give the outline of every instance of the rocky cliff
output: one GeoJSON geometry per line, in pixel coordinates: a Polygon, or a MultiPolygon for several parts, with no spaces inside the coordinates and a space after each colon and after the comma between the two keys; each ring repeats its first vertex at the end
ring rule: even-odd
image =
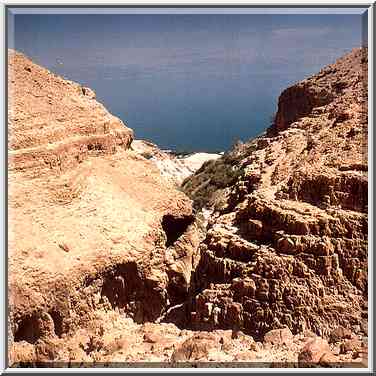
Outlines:
{"type": "Polygon", "coordinates": [[[274,123],[263,136],[241,145],[229,152],[220,160],[209,162],[183,184],[184,191],[192,197],[198,207],[206,207],[212,210],[206,237],[201,246],[201,257],[192,288],[194,298],[189,319],[195,329],[237,328],[260,339],[270,330],[287,326],[295,333],[309,330],[326,338],[339,324],[363,335],[367,330],[367,196],[368,192],[367,163],[367,50],[357,49],[313,76],[283,91],[280,97],[274,123]]]}
{"type": "Polygon", "coordinates": [[[51,338],[62,344],[65,338],[96,319],[97,312],[117,310],[139,323],[158,319],[170,306],[178,303],[190,284],[191,270],[195,265],[200,233],[192,211],[191,200],[162,177],[155,165],[129,148],[133,138],[133,132],[97,102],[93,91],[66,80],[33,63],[22,54],[9,51],[9,169],[9,271],[10,341],[15,355],[20,344],[32,344],[34,353],[37,345],[51,338]]]}

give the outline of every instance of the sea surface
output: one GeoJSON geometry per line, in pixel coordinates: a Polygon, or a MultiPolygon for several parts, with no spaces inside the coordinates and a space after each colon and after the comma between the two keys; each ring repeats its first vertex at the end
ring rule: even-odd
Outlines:
{"type": "Polygon", "coordinates": [[[264,132],[276,111],[278,97],[283,89],[317,72],[323,67],[361,43],[361,21],[359,16],[318,16],[202,15],[125,15],[121,16],[19,15],[14,20],[14,40],[9,45],[31,57],[35,62],[70,80],[76,81],[95,90],[99,101],[111,112],[122,119],[135,133],[135,138],[150,140],[162,148],[182,152],[217,152],[229,149],[238,140],[245,141],[264,132]]]}
{"type": "MultiPolygon", "coordinates": [[[[134,130],[135,138],[149,140],[155,143],[161,148],[175,151],[176,153],[203,152],[218,152],[227,150],[239,140],[244,142],[264,132],[271,123],[277,108],[278,97],[282,90],[311,74],[271,72],[255,72],[251,64],[240,64],[236,66],[214,63],[204,59],[202,61],[185,64],[171,60],[167,66],[156,65],[146,68],[135,66],[96,66],[94,71],[76,69],[71,71],[63,66],[54,66],[53,71],[69,79],[90,87],[96,91],[97,99],[104,104],[109,111],[123,120],[125,124],[134,130]]],[[[311,73],[316,73],[321,67],[311,73]]]]}
{"type": "MultiPolygon", "coordinates": [[[[246,71],[227,73],[212,65],[202,63],[197,66],[184,67],[172,64],[167,68],[154,67],[152,71],[133,68],[112,67],[108,70],[102,67],[97,69],[96,74],[101,78],[85,77],[89,73],[79,75],[75,72],[67,72],[65,76],[89,86],[95,90],[99,101],[103,103],[109,111],[120,118],[135,131],[135,138],[150,140],[162,148],[181,153],[202,151],[215,152],[226,150],[239,140],[244,141],[262,133],[270,124],[277,107],[277,98],[284,85],[271,74],[262,75],[246,71]]],[[[59,73],[64,73],[63,69],[57,69],[59,73]]]]}

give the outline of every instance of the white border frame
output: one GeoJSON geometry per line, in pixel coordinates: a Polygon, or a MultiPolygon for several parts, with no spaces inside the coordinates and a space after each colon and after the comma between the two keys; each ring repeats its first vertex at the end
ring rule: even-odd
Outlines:
{"type": "MultiPolygon", "coordinates": [[[[374,363],[373,310],[374,306],[373,275],[374,258],[373,253],[373,189],[373,141],[374,137],[373,124],[373,77],[374,57],[373,38],[374,30],[373,26],[375,7],[375,3],[331,0],[330,5],[339,7],[354,6],[368,8],[368,140],[368,162],[369,170],[368,189],[369,193],[368,252],[369,279],[368,284],[368,310],[370,314],[368,319],[370,336],[368,338],[368,368],[251,368],[140,368],[26,368],[6,368],[6,358],[7,320],[5,308],[7,303],[5,290],[6,284],[1,290],[1,296],[4,303],[0,318],[2,323],[0,333],[2,340],[0,344],[1,353],[6,355],[0,359],[0,369],[8,373],[104,373],[140,373],[144,372],[163,373],[173,373],[177,372],[186,373],[204,372],[209,373],[224,373],[228,372],[241,373],[268,373],[272,372],[285,373],[369,373],[373,371],[374,363]]],[[[191,7],[195,5],[212,7],[216,6],[220,7],[261,6],[265,7],[282,6],[293,8],[294,6],[315,7],[322,5],[323,13],[329,9],[327,1],[323,0],[312,2],[292,0],[288,3],[278,0],[253,3],[248,0],[238,0],[234,5],[222,1],[208,0],[204,2],[197,0],[184,1],[180,4],[171,0],[165,0],[162,4],[157,0],[138,0],[137,3],[118,0],[114,0],[106,4],[96,1],[82,0],[78,3],[73,0],[51,2],[47,0],[41,0],[37,2],[17,0],[4,1],[0,0],[1,8],[0,18],[3,22],[1,44],[2,57],[1,62],[1,73],[0,80],[2,87],[3,100],[0,109],[1,117],[4,127],[1,136],[2,145],[6,146],[6,129],[5,119],[6,113],[6,85],[5,78],[6,60],[5,48],[6,44],[5,39],[7,35],[5,20],[6,6],[35,6],[56,7],[60,5],[76,7],[83,6],[132,6],[151,7],[160,5],[169,6],[187,6],[191,7]]],[[[4,168],[0,170],[1,181],[3,185],[1,205],[2,213],[2,224],[1,228],[3,255],[5,255],[7,238],[6,234],[7,228],[7,184],[6,177],[7,162],[6,158],[7,152],[6,147],[0,157],[4,168]]],[[[7,260],[2,257],[1,262],[4,280],[7,272],[7,260]]],[[[167,6],[162,12],[168,12],[167,6]]]]}

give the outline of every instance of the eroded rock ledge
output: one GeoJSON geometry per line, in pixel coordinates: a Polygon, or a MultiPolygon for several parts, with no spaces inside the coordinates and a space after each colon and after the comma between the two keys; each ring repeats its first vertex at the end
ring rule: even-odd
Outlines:
{"type": "Polygon", "coordinates": [[[194,277],[196,295],[190,309],[191,328],[203,330],[237,328],[257,338],[262,338],[269,330],[288,326],[295,334],[308,329],[326,338],[339,324],[360,334],[367,321],[367,196],[368,192],[367,161],[367,50],[356,49],[319,73],[285,90],[281,95],[274,123],[264,136],[239,146],[217,161],[209,162],[183,184],[184,191],[193,198],[198,207],[208,207],[214,210],[210,220],[206,237],[201,246],[201,258],[194,277]]]}

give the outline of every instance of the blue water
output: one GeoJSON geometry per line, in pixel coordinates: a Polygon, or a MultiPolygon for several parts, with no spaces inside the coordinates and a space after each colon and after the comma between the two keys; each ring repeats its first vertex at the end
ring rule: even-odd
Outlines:
{"type": "Polygon", "coordinates": [[[83,74],[77,75],[73,72],[65,76],[90,86],[96,91],[98,100],[105,104],[109,111],[118,116],[130,127],[135,130],[136,138],[151,140],[163,148],[181,151],[219,151],[228,149],[237,140],[246,140],[264,131],[270,123],[270,119],[276,108],[276,99],[283,85],[271,75],[262,77],[251,72],[238,72],[229,76],[211,66],[202,65],[193,71],[195,67],[185,70],[179,66],[164,70],[156,69],[152,72],[140,72],[136,69],[111,68],[110,72],[100,72],[101,79],[84,79],[83,74]]]}
{"type": "Polygon", "coordinates": [[[257,16],[253,15],[211,16],[183,15],[165,16],[71,16],[29,16],[16,16],[14,48],[24,52],[36,62],[69,79],[90,87],[96,91],[97,99],[135,131],[136,138],[150,140],[165,149],[180,151],[207,151],[212,152],[225,150],[238,140],[245,141],[263,132],[270,124],[270,120],[276,110],[278,96],[284,88],[316,72],[352,48],[361,45],[361,17],[353,18],[313,16],[305,19],[301,16],[257,16]]]}

